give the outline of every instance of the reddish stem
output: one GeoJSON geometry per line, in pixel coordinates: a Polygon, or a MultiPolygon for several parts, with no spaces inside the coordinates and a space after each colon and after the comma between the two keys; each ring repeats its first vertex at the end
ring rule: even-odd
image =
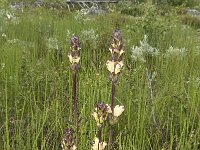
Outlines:
{"type": "Polygon", "coordinates": [[[76,127],[76,134],[77,132],[76,139],[76,147],[78,144],[78,108],[77,93],[77,78],[76,80],[77,76],[76,78],[77,74],[76,76],[76,70],[73,74],[73,98],[72,96],[73,100],[73,104],[74,118],[74,123],[76,127]]]}
{"type": "Polygon", "coordinates": [[[116,82],[112,81],[112,95],[111,99],[112,101],[111,106],[112,112],[114,115],[114,111],[115,99],[115,90],[116,86],[115,88],[115,83],[116,82]]]}
{"type": "Polygon", "coordinates": [[[100,127],[99,126],[97,135],[99,140],[98,147],[99,150],[99,143],[101,143],[102,139],[102,127],[100,127]]]}
{"type": "MultiPolygon", "coordinates": [[[[116,86],[114,81],[112,81],[112,93],[111,98],[112,102],[111,103],[112,117],[114,117],[114,112],[115,98],[115,92],[116,86]]],[[[111,149],[113,142],[113,129],[112,125],[110,125],[109,140],[109,145],[108,143],[109,149],[111,149]]]]}

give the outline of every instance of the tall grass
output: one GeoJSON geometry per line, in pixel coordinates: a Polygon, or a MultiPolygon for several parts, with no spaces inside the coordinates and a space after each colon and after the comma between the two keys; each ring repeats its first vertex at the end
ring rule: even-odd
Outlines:
{"type": "Polygon", "coordinates": [[[82,47],[81,56],[81,69],[78,75],[77,88],[79,89],[77,94],[79,101],[79,110],[82,120],[79,150],[85,150],[90,149],[92,140],[95,135],[95,122],[92,118],[91,114],[95,105],[99,100],[103,100],[109,104],[111,87],[107,76],[106,63],[110,36],[115,28],[120,29],[123,34],[125,46],[125,65],[122,75],[119,79],[115,98],[117,103],[125,105],[126,110],[118,125],[113,129],[119,131],[114,140],[114,147],[121,150],[146,149],[199,149],[200,134],[200,94],[199,89],[200,63],[198,50],[195,41],[195,32],[189,27],[180,24],[173,15],[166,18],[156,18],[154,25],[149,18],[149,25],[141,18],[134,18],[127,16],[113,14],[109,14],[104,16],[90,16],[88,21],[74,19],[75,13],[70,13],[63,11],[55,11],[37,8],[17,14],[16,13],[17,21],[6,19],[1,25],[0,33],[6,33],[6,39],[0,36],[0,140],[0,149],[12,150],[13,149],[61,149],[61,139],[63,134],[63,130],[69,122],[73,113],[70,109],[73,105],[71,101],[72,94],[72,74],[70,70],[67,56],[70,36],[74,33],[80,37],[82,47]],[[151,106],[148,100],[148,82],[146,78],[146,66],[142,63],[138,61],[134,61],[131,56],[131,47],[134,45],[139,45],[139,41],[143,39],[144,34],[148,35],[150,44],[161,51],[155,65],[158,74],[153,88],[155,103],[155,115],[158,126],[156,129],[151,117],[151,106]],[[182,56],[174,54],[167,58],[164,54],[170,46],[181,48],[184,47],[188,50],[186,54],[182,56]],[[93,37],[88,35],[84,38],[81,38],[86,30],[93,30],[98,36],[97,40],[93,41],[93,37]],[[49,44],[58,45],[58,49],[52,48],[47,42],[51,37],[55,40],[49,44]]]}

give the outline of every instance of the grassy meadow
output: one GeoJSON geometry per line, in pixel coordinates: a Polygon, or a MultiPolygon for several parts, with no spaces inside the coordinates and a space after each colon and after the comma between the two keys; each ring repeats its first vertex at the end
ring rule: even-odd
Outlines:
{"type": "MultiPolygon", "coordinates": [[[[106,63],[110,56],[109,45],[113,30],[117,28],[121,31],[124,43],[124,66],[116,86],[116,104],[125,105],[125,110],[118,122],[114,127],[114,149],[121,150],[200,150],[200,45],[197,41],[196,27],[182,23],[175,10],[162,16],[163,9],[158,10],[155,6],[145,5],[140,6],[144,12],[131,15],[120,13],[117,9],[121,6],[109,6],[113,11],[104,15],[84,15],[80,12],[69,12],[65,10],[39,8],[11,10],[2,9],[0,16],[0,150],[61,150],[61,141],[64,129],[68,126],[73,126],[72,122],[72,73],[67,55],[70,47],[70,39],[74,33],[79,36],[81,43],[81,58],[80,63],[81,67],[78,75],[77,88],[79,115],[82,119],[80,129],[80,138],[78,146],[78,150],[89,150],[96,133],[96,124],[92,114],[96,103],[102,101],[110,104],[111,96],[111,84],[108,78],[106,63]],[[149,88],[147,71],[152,75],[152,84],[149,88]],[[153,100],[149,97],[152,90],[153,100]]],[[[108,135],[103,135],[104,141],[108,141],[108,135]]]]}

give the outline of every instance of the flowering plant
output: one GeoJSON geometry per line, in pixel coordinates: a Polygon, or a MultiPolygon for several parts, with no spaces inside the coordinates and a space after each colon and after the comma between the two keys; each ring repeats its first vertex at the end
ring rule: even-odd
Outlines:
{"type": "Polygon", "coordinates": [[[96,137],[95,136],[94,142],[92,146],[92,150],[101,150],[106,149],[104,148],[108,145],[107,144],[106,142],[100,142],[98,138],[96,137]]]}

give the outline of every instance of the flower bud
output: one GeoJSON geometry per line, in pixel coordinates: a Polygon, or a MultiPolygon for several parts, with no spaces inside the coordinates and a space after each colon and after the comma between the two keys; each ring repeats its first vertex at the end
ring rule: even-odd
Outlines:
{"type": "Polygon", "coordinates": [[[76,148],[76,146],[74,144],[74,140],[73,133],[74,133],[73,129],[69,128],[66,128],[68,129],[65,129],[64,134],[64,136],[62,140],[61,147],[62,145],[62,150],[75,150],[76,148]]]}

